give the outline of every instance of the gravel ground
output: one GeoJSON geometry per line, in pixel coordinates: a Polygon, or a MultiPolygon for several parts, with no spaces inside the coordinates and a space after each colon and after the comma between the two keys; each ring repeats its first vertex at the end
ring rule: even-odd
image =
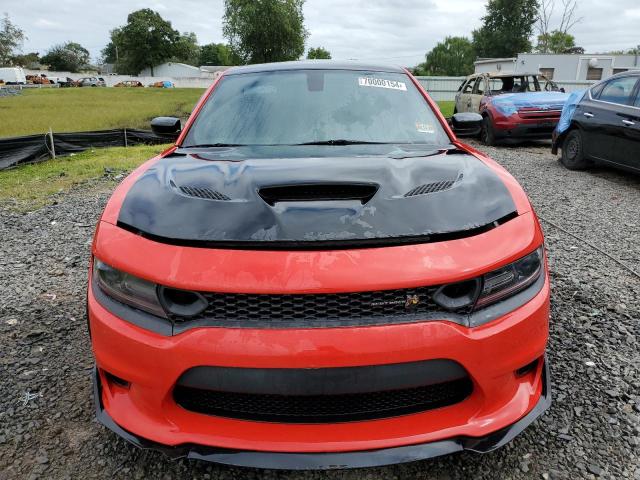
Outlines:
{"type": "Polygon", "coordinates": [[[92,361],[84,314],[84,300],[89,247],[94,225],[114,183],[109,179],[97,180],[57,199],[58,203],[27,214],[11,213],[5,206],[0,208],[0,478],[171,478],[394,479],[405,478],[418,479],[623,478],[640,479],[640,359],[638,351],[640,280],[587,242],[640,272],[640,177],[603,169],[573,173],[562,168],[544,144],[484,149],[510,170],[528,191],[545,228],[553,281],[551,341],[549,347],[555,401],[550,411],[509,445],[488,455],[459,454],[423,462],[383,468],[341,472],[284,472],[235,469],[193,461],[169,461],[160,454],[137,450],[94,422],[90,380],[92,361]],[[553,224],[576,234],[577,239],[559,230],[553,224]]]}

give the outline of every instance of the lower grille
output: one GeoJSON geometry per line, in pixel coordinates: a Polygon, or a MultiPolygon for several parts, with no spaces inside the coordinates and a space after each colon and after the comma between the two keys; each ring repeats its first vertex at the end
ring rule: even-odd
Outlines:
{"type": "Polygon", "coordinates": [[[467,377],[447,382],[433,385],[397,390],[339,395],[295,395],[252,394],[212,391],[178,385],[174,390],[174,398],[177,404],[188,410],[203,414],[237,419],[286,423],[333,423],[379,419],[421,412],[452,405],[462,401],[470,395],[473,389],[471,379],[467,377]]]}
{"type": "Polygon", "coordinates": [[[534,126],[528,126],[526,129],[526,133],[535,134],[547,133],[551,134],[555,129],[555,126],[538,126],[532,125],[534,126]]]}

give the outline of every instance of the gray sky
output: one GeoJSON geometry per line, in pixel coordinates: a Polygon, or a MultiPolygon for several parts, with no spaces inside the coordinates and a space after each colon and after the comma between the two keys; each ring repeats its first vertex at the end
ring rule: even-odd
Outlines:
{"type": "MultiPolygon", "coordinates": [[[[470,35],[472,30],[479,26],[484,10],[485,0],[307,0],[304,9],[306,26],[310,33],[306,47],[322,46],[330,50],[334,59],[356,59],[388,62],[411,66],[423,61],[426,52],[447,35],[470,35]]],[[[70,0],[30,0],[3,2],[0,12],[7,12],[14,23],[21,27],[29,38],[24,44],[23,51],[38,51],[43,53],[52,45],[70,40],[79,42],[87,48],[95,59],[108,41],[109,30],[125,23],[127,14],[134,10],[147,7],[156,10],[178,30],[196,32],[200,44],[223,41],[221,20],[224,0],[110,0],[104,1],[70,0]]],[[[572,30],[578,45],[582,46],[590,53],[630,48],[640,44],[640,5],[637,0],[579,0],[579,15],[585,19],[572,30]]]]}

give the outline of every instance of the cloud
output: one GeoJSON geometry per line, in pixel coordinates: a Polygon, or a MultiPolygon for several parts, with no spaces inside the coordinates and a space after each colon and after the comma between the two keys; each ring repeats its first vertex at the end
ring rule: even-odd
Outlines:
{"type": "Polygon", "coordinates": [[[636,18],[640,18],[640,8],[636,8],[634,9],[628,9],[624,11],[624,15],[630,18],[634,19],[636,18]]]}
{"type": "MultiPolygon", "coordinates": [[[[336,59],[358,58],[362,60],[383,61],[405,65],[414,65],[424,60],[424,54],[447,36],[471,36],[471,31],[479,26],[485,11],[486,0],[307,0],[304,9],[306,27],[310,31],[307,47],[325,46],[336,59]]],[[[45,51],[54,44],[72,40],[81,43],[96,57],[108,42],[110,30],[125,23],[129,12],[142,8],[154,8],[180,32],[194,31],[201,44],[224,41],[222,31],[223,0],[182,0],[178,1],[156,0],[112,0],[87,4],[86,0],[31,0],[27,2],[10,2],[2,9],[7,11],[12,21],[24,29],[28,39],[23,47],[25,51],[45,51]],[[34,21],[33,11],[38,15],[34,21]]],[[[615,5],[599,0],[579,0],[579,14],[585,18],[573,30],[577,43],[591,53],[632,48],[638,44],[637,28],[640,11],[637,0],[616,0],[615,5]]]]}
{"type": "Polygon", "coordinates": [[[36,28],[46,30],[59,30],[63,28],[63,27],[60,23],[49,20],[42,18],[38,18],[33,24],[36,28]]]}

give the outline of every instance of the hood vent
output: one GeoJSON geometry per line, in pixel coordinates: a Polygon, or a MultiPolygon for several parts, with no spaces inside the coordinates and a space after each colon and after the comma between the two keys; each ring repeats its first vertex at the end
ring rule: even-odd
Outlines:
{"type": "Polygon", "coordinates": [[[329,201],[357,200],[364,204],[371,200],[377,191],[379,186],[375,184],[356,184],[333,183],[329,184],[302,184],[278,186],[264,187],[260,188],[258,192],[261,198],[267,203],[272,206],[279,202],[329,201]]]}
{"type": "Polygon", "coordinates": [[[183,194],[187,196],[211,200],[225,201],[229,201],[231,199],[229,197],[215,190],[208,188],[204,187],[188,186],[180,186],[179,189],[183,194]]]}
{"type": "Polygon", "coordinates": [[[429,194],[443,191],[451,189],[451,188],[464,177],[461,173],[456,179],[439,181],[421,185],[411,190],[404,195],[404,197],[410,197],[429,194]]]}

